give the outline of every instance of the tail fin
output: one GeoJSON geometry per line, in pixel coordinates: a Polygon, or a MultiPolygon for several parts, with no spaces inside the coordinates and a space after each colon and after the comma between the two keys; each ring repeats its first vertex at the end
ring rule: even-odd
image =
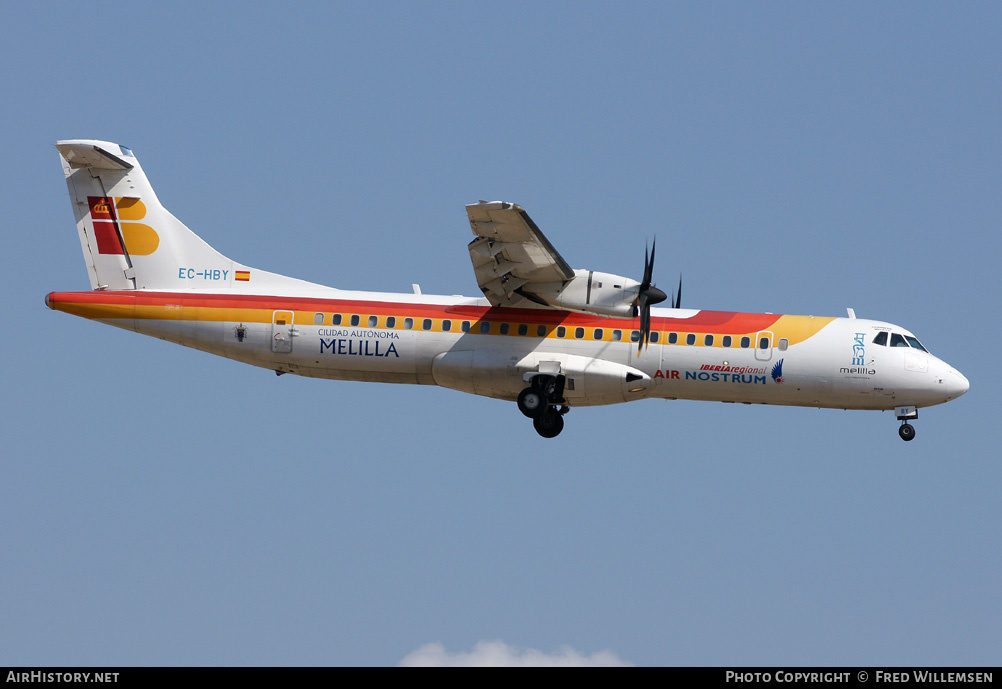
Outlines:
{"type": "Polygon", "coordinates": [[[202,240],[161,205],[139,163],[130,149],[114,143],[94,140],[66,140],[55,144],[61,157],[92,289],[127,290],[227,290],[246,291],[287,287],[320,287],[314,284],[250,268],[226,258],[202,240]]]}

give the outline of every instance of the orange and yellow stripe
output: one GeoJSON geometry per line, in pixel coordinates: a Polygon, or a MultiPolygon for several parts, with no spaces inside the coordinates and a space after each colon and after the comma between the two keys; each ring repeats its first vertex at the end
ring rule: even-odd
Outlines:
{"type": "MultiPolygon", "coordinates": [[[[377,328],[386,328],[386,317],[396,317],[395,330],[404,330],[404,318],[414,318],[414,330],[426,331],[420,325],[424,319],[432,319],[431,332],[446,332],[442,325],[445,320],[471,322],[471,333],[480,334],[480,323],[489,321],[491,335],[500,335],[500,323],[510,324],[506,336],[518,336],[518,325],[528,325],[527,337],[537,337],[536,326],[546,327],[546,337],[556,337],[559,325],[567,328],[563,338],[593,341],[613,341],[612,330],[626,331],[621,341],[629,341],[629,331],[639,328],[639,319],[610,318],[557,310],[421,304],[374,301],[262,296],[252,295],[93,291],[48,294],[46,301],[50,308],[85,318],[98,320],[121,319],[219,322],[270,323],[276,310],[294,312],[294,322],[302,326],[313,325],[316,314],[323,314],[323,326],[333,327],[367,327],[369,316],[377,316],[377,328]],[[342,314],[342,323],[332,326],[332,314],[342,314]],[[577,327],[585,328],[584,338],[573,337],[577,327]],[[359,316],[358,326],[350,325],[350,316],[359,316]],[[602,337],[594,337],[596,328],[602,331],[602,337]]],[[[687,318],[652,317],[652,330],[659,332],[659,344],[667,344],[667,333],[678,333],[681,346],[688,334],[695,334],[697,345],[702,347],[705,335],[753,336],[764,331],[771,332],[776,340],[786,338],[791,346],[808,339],[834,319],[823,317],[709,311],[703,310],[687,318]]],[[[722,347],[721,337],[715,337],[713,346],[722,347]]],[[[449,332],[460,334],[460,328],[454,324],[449,332]]]]}

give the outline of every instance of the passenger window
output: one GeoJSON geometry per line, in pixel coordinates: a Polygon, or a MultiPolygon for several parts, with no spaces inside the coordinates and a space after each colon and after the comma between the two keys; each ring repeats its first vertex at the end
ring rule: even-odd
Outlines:
{"type": "Polygon", "coordinates": [[[714,336],[709,334],[704,336],[704,346],[713,346],[714,340],[714,336]]]}
{"type": "Polygon", "coordinates": [[[504,323],[500,324],[500,334],[503,335],[507,335],[509,332],[510,327],[508,323],[504,323]]]}
{"type": "Polygon", "coordinates": [[[377,327],[378,321],[378,317],[373,315],[368,317],[368,327],[373,328],[377,327]]]}
{"type": "Polygon", "coordinates": [[[677,344],[678,340],[678,333],[674,332],[670,332],[668,338],[668,343],[671,344],[677,344]]]}
{"type": "Polygon", "coordinates": [[[340,314],[333,314],[332,319],[332,325],[340,325],[342,322],[342,315],[340,314]]]}
{"type": "Polygon", "coordinates": [[[404,328],[408,330],[412,329],[413,327],[413,318],[407,316],[404,320],[404,328]]]}
{"type": "Polygon", "coordinates": [[[480,324],[480,332],[483,334],[490,334],[490,321],[482,321],[480,324]]]}
{"type": "Polygon", "coordinates": [[[686,344],[689,345],[694,345],[696,341],[696,337],[694,333],[690,333],[686,335],[686,344]]]}
{"type": "Polygon", "coordinates": [[[584,337],[584,332],[585,334],[584,328],[580,327],[575,328],[575,333],[574,335],[576,339],[580,339],[584,337]]]}
{"type": "Polygon", "coordinates": [[[928,353],[925,347],[913,336],[906,336],[907,340],[912,347],[928,353]]]}
{"type": "Polygon", "coordinates": [[[657,331],[651,331],[650,334],[650,343],[657,343],[659,340],[659,332],[657,331]]]}
{"type": "Polygon", "coordinates": [[[563,326],[559,326],[557,329],[557,338],[561,338],[565,337],[566,333],[566,328],[563,326]]]}
{"type": "Polygon", "coordinates": [[[633,342],[639,342],[640,340],[640,332],[637,330],[632,330],[630,336],[630,341],[633,342]]]}
{"type": "Polygon", "coordinates": [[[728,348],[732,346],[732,338],[729,334],[722,337],[722,347],[728,348]]]}
{"type": "Polygon", "coordinates": [[[778,349],[781,351],[786,351],[789,345],[789,342],[787,338],[781,338],[778,342],[778,349]]]}
{"type": "Polygon", "coordinates": [[[451,331],[452,325],[451,320],[446,319],[442,321],[442,330],[446,332],[451,331]]]}
{"type": "Polygon", "coordinates": [[[519,324],[518,327],[518,331],[517,331],[519,336],[526,336],[528,332],[528,326],[525,324],[519,324]]]}
{"type": "Polygon", "coordinates": [[[392,316],[386,317],[385,327],[390,329],[395,328],[396,318],[392,316]]]}
{"type": "Polygon", "coordinates": [[[741,338],[740,343],[740,347],[743,348],[749,348],[750,346],[750,338],[747,336],[745,336],[741,338]]]}
{"type": "Polygon", "coordinates": [[[350,319],[350,325],[353,326],[358,326],[358,325],[360,321],[360,316],[358,315],[352,315],[350,319]]]}
{"type": "Polygon", "coordinates": [[[908,347],[908,344],[903,336],[897,333],[892,333],[890,347],[908,347]]]}
{"type": "Polygon", "coordinates": [[[885,331],[881,331],[873,338],[873,343],[882,346],[887,346],[888,333],[885,331]]]}
{"type": "Polygon", "coordinates": [[[612,340],[617,342],[622,340],[622,331],[619,329],[614,329],[612,332],[612,340]]]}
{"type": "Polygon", "coordinates": [[[542,325],[537,325],[536,332],[538,337],[545,337],[546,335],[546,326],[542,325]]]}
{"type": "Polygon", "coordinates": [[[324,321],[324,314],[320,313],[315,313],[314,318],[314,324],[317,325],[323,325],[324,321]]]}
{"type": "Polygon", "coordinates": [[[422,326],[423,330],[427,331],[431,330],[432,326],[432,320],[430,319],[423,319],[422,326]]]}
{"type": "Polygon", "coordinates": [[[759,348],[763,350],[769,349],[770,345],[770,339],[767,337],[761,337],[759,343],[759,348]]]}
{"type": "Polygon", "coordinates": [[[465,333],[469,333],[471,326],[471,322],[467,320],[463,320],[461,324],[461,331],[465,333]]]}
{"type": "Polygon", "coordinates": [[[604,331],[600,328],[596,328],[593,332],[593,339],[598,340],[602,340],[604,337],[604,331]]]}

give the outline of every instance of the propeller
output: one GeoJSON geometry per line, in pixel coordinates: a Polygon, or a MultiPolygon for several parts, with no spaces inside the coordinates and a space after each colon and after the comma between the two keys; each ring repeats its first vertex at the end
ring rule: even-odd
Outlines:
{"type": "Polygon", "coordinates": [[[643,279],[638,291],[637,304],[635,308],[640,317],[640,338],[638,344],[638,355],[644,346],[648,344],[650,337],[650,306],[665,301],[668,297],[664,292],[652,284],[653,267],[656,248],[656,238],[652,244],[649,257],[645,246],[645,259],[643,279]]]}
{"type": "Polygon", "coordinates": [[[682,277],[680,273],[679,285],[677,295],[673,292],[671,301],[672,307],[676,309],[680,308],[681,299],[682,283],[682,277]]]}

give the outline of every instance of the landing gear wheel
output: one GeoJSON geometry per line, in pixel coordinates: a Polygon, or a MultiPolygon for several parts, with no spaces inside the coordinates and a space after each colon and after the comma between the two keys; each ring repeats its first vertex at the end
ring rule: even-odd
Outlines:
{"type": "Polygon", "coordinates": [[[549,405],[543,390],[533,387],[523,389],[518,397],[517,402],[518,408],[526,417],[530,418],[537,419],[547,412],[549,405]]]}
{"type": "Polygon", "coordinates": [[[545,438],[552,438],[557,436],[563,429],[564,423],[562,414],[556,412],[552,410],[549,410],[541,416],[533,420],[533,425],[538,434],[545,438]]]}
{"type": "Polygon", "coordinates": [[[899,435],[903,441],[911,441],[915,436],[916,431],[915,431],[914,427],[907,423],[903,423],[899,428],[899,435]]]}

